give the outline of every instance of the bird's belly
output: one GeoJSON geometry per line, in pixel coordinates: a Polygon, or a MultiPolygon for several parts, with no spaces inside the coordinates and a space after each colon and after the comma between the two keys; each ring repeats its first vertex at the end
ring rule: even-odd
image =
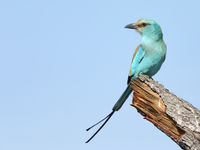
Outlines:
{"type": "Polygon", "coordinates": [[[161,58],[154,58],[150,59],[149,63],[149,67],[146,72],[143,73],[151,77],[152,76],[156,74],[159,70],[161,68],[163,61],[164,63],[165,58],[163,57],[159,57],[161,58]]]}
{"type": "Polygon", "coordinates": [[[145,73],[143,73],[151,77],[157,73],[161,67],[162,64],[158,64],[153,66],[145,73]]]}

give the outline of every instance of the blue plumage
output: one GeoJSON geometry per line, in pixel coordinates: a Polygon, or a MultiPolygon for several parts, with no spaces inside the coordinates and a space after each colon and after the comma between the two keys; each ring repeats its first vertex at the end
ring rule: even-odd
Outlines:
{"type": "MultiPolygon", "coordinates": [[[[124,27],[127,28],[134,29],[142,35],[142,40],[141,44],[137,47],[133,55],[133,59],[132,60],[128,78],[128,85],[127,87],[116,103],[112,109],[112,112],[107,116],[96,124],[94,126],[105,120],[106,120],[103,124],[95,133],[86,143],[88,143],[101,129],[111,117],[114,113],[114,112],[119,110],[122,106],[131,93],[132,91],[130,81],[138,77],[140,75],[138,74],[143,74],[147,75],[151,77],[156,74],[159,70],[165,59],[166,53],[166,46],[163,40],[163,36],[162,31],[159,25],[154,20],[150,19],[140,19],[134,24],[130,24],[124,27]]],[[[93,126],[89,128],[88,127],[87,131],[93,127],[93,126]]]]}

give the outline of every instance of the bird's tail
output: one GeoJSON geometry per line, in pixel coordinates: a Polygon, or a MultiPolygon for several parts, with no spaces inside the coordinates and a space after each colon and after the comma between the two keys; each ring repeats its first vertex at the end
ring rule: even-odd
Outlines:
{"type": "Polygon", "coordinates": [[[89,128],[85,130],[88,131],[89,131],[89,130],[103,121],[105,122],[100,126],[100,127],[93,135],[93,136],[85,142],[87,143],[99,132],[108,121],[112,116],[114,113],[114,112],[119,110],[122,106],[131,93],[132,92],[132,88],[131,87],[129,83],[126,89],[121,96],[118,101],[117,101],[112,109],[112,112],[103,119],[98,122],[89,128]]]}
{"type": "Polygon", "coordinates": [[[113,108],[111,109],[114,111],[118,111],[122,106],[131,93],[132,91],[132,89],[129,83],[127,87],[125,90],[118,100],[115,104],[113,108]]]}

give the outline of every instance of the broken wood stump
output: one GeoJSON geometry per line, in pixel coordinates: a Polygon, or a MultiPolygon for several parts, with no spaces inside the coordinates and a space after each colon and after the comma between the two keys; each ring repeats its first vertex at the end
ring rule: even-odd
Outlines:
{"type": "Polygon", "coordinates": [[[140,75],[139,78],[135,79],[131,82],[133,91],[134,89],[133,97],[132,106],[136,108],[140,114],[144,116],[144,118],[153,123],[156,127],[162,131],[180,146],[183,150],[200,150],[200,111],[189,103],[171,93],[160,84],[155,81],[147,76],[143,75],[140,75]]]}

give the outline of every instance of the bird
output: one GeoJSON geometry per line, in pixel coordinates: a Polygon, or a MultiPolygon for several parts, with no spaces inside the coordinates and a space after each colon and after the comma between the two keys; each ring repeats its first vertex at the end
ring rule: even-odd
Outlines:
{"type": "Polygon", "coordinates": [[[151,77],[157,73],[165,60],[167,48],[165,43],[163,39],[163,35],[162,30],[160,26],[157,22],[152,19],[140,18],[136,23],[132,23],[125,26],[125,28],[132,29],[136,31],[140,34],[142,38],[140,43],[135,50],[131,63],[130,71],[129,71],[127,83],[127,87],[113,107],[111,113],[109,114],[104,118],[86,130],[87,131],[88,131],[95,126],[104,121],[104,122],[99,128],[86,142],[87,143],[94,138],[95,135],[99,132],[112,116],[114,113],[120,109],[126,100],[132,92],[133,91],[131,87],[131,82],[141,74],[147,75],[147,76],[151,77]]]}

